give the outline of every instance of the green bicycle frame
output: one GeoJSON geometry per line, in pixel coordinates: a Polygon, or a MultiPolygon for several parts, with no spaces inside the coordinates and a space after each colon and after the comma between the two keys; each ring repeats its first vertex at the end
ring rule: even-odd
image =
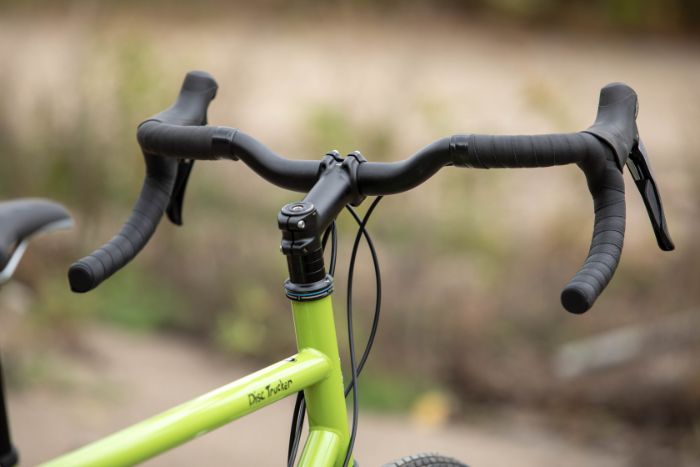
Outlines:
{"type": "Polygon", "coordinates": [[[333,315],[331,295],[320,299],[308,301],[292,301],[297,344],[299,352],[295,355],[91,444],[43,464],[45,467],[112,466],[132,465],[146,460],[300,391],[304,390],[309,422],[309,434],[298,465],[302,467],[339,467],[343,465],[349,439],[349,433],[342,375],[333,315]]]}

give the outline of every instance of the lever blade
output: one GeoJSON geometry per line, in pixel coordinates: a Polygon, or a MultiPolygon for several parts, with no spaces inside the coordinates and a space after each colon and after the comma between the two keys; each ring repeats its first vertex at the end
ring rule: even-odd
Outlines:
{"type": "Polygon", "coordinates": [[[178,162],[176,177],[168,206],[166,212],[169,220],[174,224],[180,226],[182,225],[182,211],[187,183],[195,161],[191,159],[183,159],[178,162]]]}
{"type": "Polygon", "coordinates": [[[660,249],[664,251],[671,251],[675,249],[675,245],[671,239],[668,229],[658,188],[652,173],[646,149],[640,138],[637,143],[633,148],[626,163],[629,170],[644,202],[660,249]]]}

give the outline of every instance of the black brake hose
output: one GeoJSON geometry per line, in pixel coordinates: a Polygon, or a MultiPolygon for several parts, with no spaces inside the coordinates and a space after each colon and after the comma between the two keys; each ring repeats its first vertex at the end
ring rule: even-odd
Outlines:
{"type": "Polygon", "coordinates": [[[330,226],[325,233],[322,245],[325,252],[325,249],[329,234],[331,239],[331,253],[329,270],[329,274],[334,277],[336,267],[337,253],[337,230],[335,222],[332,222],[330,226]]]}
{"type": "MultiPolygon", "coordinates": [[[[373,343],[376,333],[381,303],[381,281],[377,255],[366,227],[370,217],[376,207],[383,197],[378,195],[368,209],[359,225],[353,246],[348,272],[347,303],[347,320],[350,358],[351,366],[351,381],[345,391],[345,396],[351,389],[353,396],[353,417],[350,437],[343,466],[347,467],[351,458],[356,436],[359,415],[357,381],[360,372],[356,364],[355,357],[352,305],[352,288],[355,262],[361,238],[365,237],[369,246],[375,270],[376,286],[376,292],[375,313],[371,332],[363,353],[365,362],[373,343]]],[[[346,206],[356,220],[359,221],[359,217],[352,207],[346,206]]]]}
{"type": "MultiPolygon", "coordinates": [[[[383,197],[379,196],[374,201],[368,210],[362,222],[354,209],[348,206],[348,209],[358,224],[363,236],[364,236],[371,254],[375,275],[375,309],[370,334],[358,366],[358,375],[361,373],[367,360],[375,339],[378,328],[378,324],[381,307],[382,293],[381,276],[378,258],[374,244],[369,233],[365,228],[366,225],[372,212],[383,197]]],[[[351,389],[350,384],[345,390],[346,397],[351,389]]],[[[353,259],[356,250],[353,248],[353,259]]]]}
{"type": "Polygon", "coordinates": [[[288,452],[288,461],[287,463],[288,467],[292,467],[296,458],[300,439],[303,427],[303,423],[305,416],[305,400],[303,391],[299,391],[297,394],[292,420],[292,424],[290,434],[288,452]]]}

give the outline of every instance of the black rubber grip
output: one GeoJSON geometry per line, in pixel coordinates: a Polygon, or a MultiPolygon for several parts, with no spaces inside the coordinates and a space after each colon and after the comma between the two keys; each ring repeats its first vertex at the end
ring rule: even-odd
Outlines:
{"type": "MultiPolygon", "coordinates": [[[[170,202],[176,178],[178,165],[178,159],[163,157],[144,149],[143,153],[146,166],[146,175],[140,195],[131,215],[118,234],[103,246],[71,265],[68,276],[71,289],[75,292],[86,292],[94,288],[121,268],[134,258],[150,239],[170,202]]],[[[190,72],[186,76],[175,104],[168,109],[156,115],[140,126],[149,125],[151,121],[155,126],[165,125],[170,126],[197,127],[206,124],[208,104],[216,96],[217,84],[211,76],[203,72],[190,72]]],[[[200,138],[194,138],[196,145],[200,138]]]]}

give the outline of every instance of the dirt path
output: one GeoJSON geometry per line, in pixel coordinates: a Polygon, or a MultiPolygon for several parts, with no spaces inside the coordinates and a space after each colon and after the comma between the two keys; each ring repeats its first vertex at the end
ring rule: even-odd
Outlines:
{"type": "MultiPolygon", "coordinates": [[[[246,373],[249,369],[222,360],[201,348],[172,337],[135,335],[108,328],[96,328],[85,334],[87,353],[54,356],[62,374],[49,377],[47,383],[19,393],[10,393],[10,400],[15,436],[22,451],[24,465],[32,465],[216,387],[246,373]]],[[[554,434],[506,419],[484,426],[459,425],[430,430],[416,426],[408,418],[362,413],[356,452],[362,466],[375,466],[397,457],[421,451],[437,451],[460,458],[477,467],[512,465],[517,460],[517,466],[611,467],[627,465],[622,457],[583,446],[574,445],[554,434]]],[[[219,430],[147,463],[152,466],[237,465],[275,466],[284,464],[292,401],[286,400],[219,430]]]]}

